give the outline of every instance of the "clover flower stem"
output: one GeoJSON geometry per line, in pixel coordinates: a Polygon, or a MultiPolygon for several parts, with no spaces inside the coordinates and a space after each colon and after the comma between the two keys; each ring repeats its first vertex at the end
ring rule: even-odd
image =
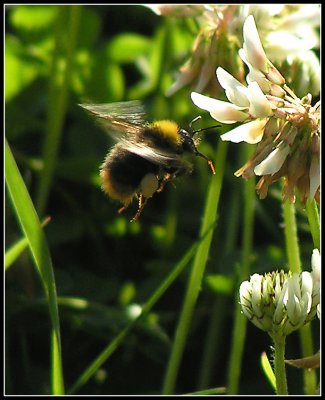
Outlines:
{"type": "Polygon", "coordinates": [[[278,335],[273,335],[272,337],[274,344],[274,370],[276,381],[276,395],[288,395],[287,382],[286,378],[285,363],[285,342],[286,336],[278,335]]]}
{"type": "MultiPolygon", "coordinates": [[[[297,232],[295,213],[295,206],[287,201],[283,205],[283,210],[285,230],[285,237],[288,261],[289,261],[289,268],[293,274],[295,272],[301,273],[301,265],[299,247],[297,232]]],[[[310,323],[299,330],[300,344],[303,358],[313,354],[313,344],[310,323]]],[[[314,369],[308,370],[303,370],[304,380],[304,389],[306,394],[314,394],[316,389],[316,374],[314,369]]]]}
{"type": "MultiPolygon", "coordinates": [[[[302,351],[302,358],[310,356],[314,354],[313,342],[311,328],[310,324],[308,324],[299,329],[301,347],[302,351]]],[[[314,368],[303,368],[304,382],[304,391],[306,395],[313,395],[316,393],[317,383],[317,379],[316,372],[314,368]]]]}
{"type": "Polygon", "coordinates": [[[314,246],[314,248],[320,249],[320,221],[318,208],[315,200],[313,200],[307,199],[306,206],[307,215],[311,232],[313,240],[314,246]]]}
{"type": "Polygon", "coordinates": [[[286,200],[283,205],[284,226],[286,247],[287,255],[289,264],[289,268],[292,273],[301,273],[301,265],[299,247],[297,232],[296,220],[295,215],[295,208],[294,204],[291,204],[286,200]]]}

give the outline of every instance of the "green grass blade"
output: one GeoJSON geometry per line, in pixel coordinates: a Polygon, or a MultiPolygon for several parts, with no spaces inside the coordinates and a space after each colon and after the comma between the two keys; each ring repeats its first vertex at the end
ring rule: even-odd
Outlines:
{"type": "MultiPolygon", "coordinates": [[[[165,396],[173,393],[179,369],[186,343],[194,308],[202,285],[202,279],[209,253],[213,234],[211,229],[206,238],[202,240],[197,250],[184,300],[183,306],[176,331],[173,345],[164,380],[162,392],[165,396]]],[[[221,189],[222,185],[224,168],[227,149],[227,142],[220,142],[218,148],[215,163],[217,170],[217,174],[211,180],[206,199],[204,214],[201,227],[201,234],[207,231],[208,227],[215,223],[221,189]]]]}
{"type": "Polygon", "coordinates": [[[271,385],[275,392],[276,388],[276,381],[274,373],[270,363],[267,356],[265,352],[263,352],[261,356],[261,366],[264,373],[267,379],[271,385]]]}
{"type": "MultiPolygon", "coordinates": [[[[5,257],[5,270],[9,269],[11,266],[20,255],[28,246],[28,240],[24,237],[17,241],[6,250],[5,257]]],[[[41,226],[43,227],[47,225],[50,220],[50,218],[46,218],[43,222],[41,226]]]]}
{"type": "Polygon", "coordinates": [[[7,250],[5,254],[5,270],[9,269],[10,267],[20,255],[26,248],[28,246],[28,242],[26,238],[24,237],[17,241],[9,248],[7,250]]]}
{"type": "Polygon", "coordinates": [[[306,205],[306,209],[311,233],[313,239],[314,247],[320,249],[320,221],[318,208],[315,200],[313,200],[307,199],[306,205]]]}
{"type": "Polygon", "coordinates": [[[37,214],[24,182],[21,176],[7,141],[5,142],[5,168],[6,182],[15,211],[20,224],[26,238],[42,282],[48,302],[49,310],[52,326],[54,346],[52,346],[52,372],[56,379],[52,383],[53,394],[63,394],[64,390],[63,377],[61,361],[61,351],[59,321],[57,302],[56,289],[51,258],[44,233],[37,214]]]}

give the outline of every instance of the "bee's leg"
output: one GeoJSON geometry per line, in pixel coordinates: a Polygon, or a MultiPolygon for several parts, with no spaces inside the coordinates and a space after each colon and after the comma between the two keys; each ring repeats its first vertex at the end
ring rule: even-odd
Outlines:
{"type": "Polygon", "coordinates": [[[128,205],[124,205],[124,206],[118,209],[118,213],[120,214],[124,212],[128,207],[128,205]]]}
{"type": "Polygon", "coordinates": [[[214,161],[209,160],[206,156],[201,153],[196,149],[195,154],[200,157],[206,160],[213,174],[216,174],[215,168],[213,162],[214,161]]]}
{"type": "Polygon", "coordinates": [[[161,193],[164,189],[164,188],[167,183],[168,182],[174,179],[175,177],[175,175],[170,173],[166,173],[163,178],[158,189],[157,188],[157,193],[161,193]]]}
{"type": "Polygon", "coordinates": [[[122,213],[128,208],[132,201],[133,197],[133,195],[131,196],[124,201],[123,202],[124,205],[120,208],[118,209],[118,213],[120,214],[122,213]]]}
{"type": "Polygon", "coordinates": [[[139,204],[137,212],[133,218],[132,218],[130,222],[137,221],[140,216],[143,209],[147,202],[147,198],[146,198],[141,194],[140,193],[139,200],[139,204]]]}

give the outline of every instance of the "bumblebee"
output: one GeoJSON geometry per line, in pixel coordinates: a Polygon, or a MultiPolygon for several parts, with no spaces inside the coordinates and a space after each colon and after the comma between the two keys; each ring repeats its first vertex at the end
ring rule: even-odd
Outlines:
{"type": "Polygon", "coordinates": [[[123,205],[117,212],[124,212],[136,196],[139,200],[138,210],[131,221],[138,219],[148,199],[162,191],[167,182],[171,181],[180,176],[192,172],[192,165],[181,158],[184,152],[188,152],[203,158],[208,162],[213,174],[215,174],[213,162],[197,150],[198,140],[196,134],[205,128],[193,132],[182,129],[176,122],[169,120],[162,120],[150,123],[146,121],[146,116],[143,104],[139,101],[129,101],[109,104],[80,104],[80,106],[92,114],[109,134],[115,139],[116,143],[108,153],[100,169],[100,174],[102,181],[102,187],[105,193],[112,199],[120,201],[123,205]]]}

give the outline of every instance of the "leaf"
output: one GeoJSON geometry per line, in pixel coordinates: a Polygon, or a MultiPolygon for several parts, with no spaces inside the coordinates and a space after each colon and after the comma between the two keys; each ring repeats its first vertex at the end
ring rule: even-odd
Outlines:
{"type": "Polygon", "coordinates": [[[58,7],[49,5],[20,5],[12,8],[9,15],[9,19],[13,27],[18,30],[30,32],[50,31],[58,12],[58,7]]]}
{"type": "Polygon", "coordinates": [[[94,67],[92,71],[92,75],[91,79],[88,84],[86,90],[86,97],[89,97],[93,101],[97,103],[118,101],[122,99],[124,92],[125,87],[124,84],[124,77],[122,72],[120,66],[114,63],[110,63],[103,54],[99,54],[96,59],[94,67]]]}
{"type": "Polygon", "coordinates": [[[6,102],[10,101],[35,80],[39,73],[39,64],[28,58],[28,55],[19,43],[15,42],[10,38],[6,38],[5,53],[5,98],[6,102]]]}
{"type": "Polygon", "coordinates": [[[139,34],[129,33],[122,33],[124,34],[117,35],[111,40],[106,49],[106,53],[111,60],[117,63],[129,63],[133,62],[140,57],[143,56],[149,52],[152,44],[150,40],[144,36],[139,34]]]}
{"type": "Polygon", "coordinates": [[[311,356],[298,359],[295,359],[285,360],[286,365],[287,364],[293,366],[297,368],[320,368],[320,352],[317,352],[317,353],[311,356]]]}
{"type": "Polygon", "coordinates": [[[276,390],[276,381],[274,373],[267,356],[265,352],[264,351],[261,355],[261,363],[262,369],[267,379],[271,385],[274,390],[276,390]]]}
{"type": "Polygon", "coordinates": [[[213,290],[215,292],[222,294],[229,295],[233,293],[234,283],[232,278],[224,275],[220,275],[216,274],[214,275],[210,275],[206,277],[205,282],[209,288],[213,290]]]}

